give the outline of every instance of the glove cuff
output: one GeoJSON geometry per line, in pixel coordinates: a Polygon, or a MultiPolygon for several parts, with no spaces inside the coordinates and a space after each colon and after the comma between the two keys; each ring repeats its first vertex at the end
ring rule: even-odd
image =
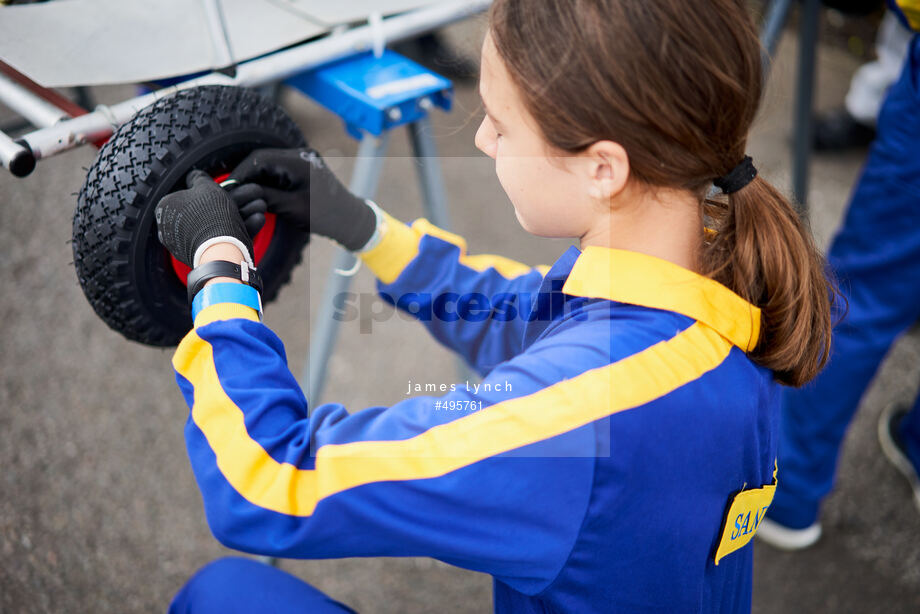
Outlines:
{"type": "Polygon", "coordinates": [[[322,224],[316,224],[311,230],[320,234],[325,234],[339,243],[349,251],[354,252],[366,246],[372,239],[378,225],[378,214],[369,204],[366,200],[347,192],[341,199],[335,212],[335,217],[322,224]],[[324,232],[319,229],[328,226],[328,232],[324,232]]]}
{"type": "Polygon", "coordinates": [[[252,256],[250,252],[250,248],[237,238],[232,236],[225,235],[212,238],[205,241],[199,245],[195,252],[193,257],[192,268],[198,267],[203,253],[209,248],[214,245],[222,243],[230,243],[240,250],[250,268],[256,269],[252,256]]]}
{"type": "Polygon", "coordinates": [[[364,202],[371,208],[375,215],[375,226],[373,234],[364,246],[354,252],[358,254],[363,254],[373,249],[381,242],[386,226],[386,219],[384,213],[376,203],[368,199],[364,202]]]}

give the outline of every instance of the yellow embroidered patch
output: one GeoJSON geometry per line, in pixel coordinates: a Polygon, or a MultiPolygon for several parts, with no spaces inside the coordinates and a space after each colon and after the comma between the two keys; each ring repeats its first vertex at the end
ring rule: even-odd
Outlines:
{"type": "Polygon", "coordinates": [[[776,488],[776,467],[772,484],[755,489],[743,490],[737,493],[731,502],[723,520],[723,526],[720,541],[713,560],[717,566],[720,560],[729,554],[743,547],[750,542],[764,517],[773,499],[776,488]]]}

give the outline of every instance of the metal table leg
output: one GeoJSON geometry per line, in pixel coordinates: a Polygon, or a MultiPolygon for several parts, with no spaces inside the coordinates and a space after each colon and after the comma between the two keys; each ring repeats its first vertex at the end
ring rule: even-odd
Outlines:
{"type": "MultiPolygon", "coordinates": [[[[335,297],[346,291],[352,279],[338,272],[351,269],[355,263],[355,256],[343,249],[339,249],[331,272],[328,277],[320,305],[320,311],[314,323],[307,360],[301,380],[311,408],[320,404],[325,384],[328,362],[334,348],[340,323],[335,319],[335,297]]],[[[432,136],[430,119],[426,117],[408,126],[414,155],[418,162],[418,171],[425,215],[434,224],[446,230],[450,229],[446,192],[441,171],[436,145],[432,136]]],[[[388,138],[386,132],[380,139],[367,135],[361,144],[357,161],[350,187],[351,191],[365,198],[372,198],[376,192],[387,146],[388,138]]],[[[471,379],[475,376],[461,360],[457,369],[461,380],[471,379]]]]}
{"type": "Polygon", "coordinates": [[[804,0],[800,17],[799,44],[799,62],[795,108],[792,179],[793,187],[793,196],[800,206],[803,216],[807,211],[807,204],[810,156],[813,137],[813,118],[812,114],[819,21],[821,5],[820,0],[804,0]]]}
{"type": "MultiPolygon", "coordinates": [[[[349,270],[355,265],[355,257],[345,249],[338,248],[333,267],[328,276],[320,306],[320,311],[314,323],[307,360],[301,380],[311,407],[316,407],[320,402],[324,386],[328,363],[334,348],[340,323],[334,317],[335,309],[334,298],[349,288],[351,277],[340,274],[336,270],[349,270]]],[[[388,136],[385,132],[380,138],[367,134],[361,143],[350,186],[352,192],[362,197],[371,199],[376,192],[384,161],[384,157],[388,142],[388,136]]]]}
{"type": "Polygon", "coordinates": [[[769,71],[771,60],[775,54],[779,39],[785,26],[792,3],[792,0],[773,0],[770,4],[768,11],[764,19],[760,38],[763,49],[762,57],[763,73],[765,82],[769,71]]]}
{"type": "Polygon", "coordinates": [[[437,148],[431,133],[431,121],[426,117],[408,126],[413,153],[418,163],[418,171],[420,184],[422,189],[423,203],[426,215],[431,222],[437,226],[446,230],[450,229],[446,192],[441,171],[437,148]]]}
{"type": "MultiPolygon", "coordinates": [[[[422,189],[423,203],[426,216],[433,224],[445,230],[450,230],[450,225],[447,202],[446,190],[443,179],[436,144],[432,135],[430,118],[426,117],[408,126],[413,153],[418,163],[418,171],[420,184],[422,189]]],[[[477,381],[478,377],[473,373],[462,359],[457,359],[457,374],[461,381],[477,381]]]]}

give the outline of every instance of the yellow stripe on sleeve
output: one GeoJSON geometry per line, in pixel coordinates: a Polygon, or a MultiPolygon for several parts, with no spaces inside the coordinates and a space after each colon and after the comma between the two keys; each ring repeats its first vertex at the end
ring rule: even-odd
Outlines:
{"type": "Polygon", "coordinates": [[[465,239],[461,236],[443,229],[433,224],[426,219],[421,218],[412,223],[412,228],[419,233],[434,236],[459,247],[462,254],[466,255],[467,249],[467,244],[465,239]]]}
{"type": "MultiPolygon", "coordinates": [[[[434,236],[459,247],[461,252],[460,263],[479,272],[493,268],[504,277],[510,279],[529,273],[534,268],[527,265],[502,256],[487,254],[467,255],[468,247],[464,238],[434,225],[422,218],[413,223],[412,228],[424,234],[434,236]]],[[[550,267],[543,267],[547,272],[550,267]]]]}
{"type": "Polygon", "coordinates": [[[250,307],[235,303],[219,303],[210,306],[200,311],[194,322],[194,326],[198,328],[217,321],[235,319],[244,319],[259,322],[258,312],[250,307]]]}
{"type": "Polygon", "coordinates": [[[508,279],[512,279],[531,272],[534,268],[525,264],[497,255],[482,254],[480,255],[464,256],[460,258],[460,262],[466,266],[480,272],[486,271],[490,268],[494,268],[499,274],[508,279]]]}
{"type": "Polygon", "coordinates": [[[387,213],[383,212],[386,228],[379,244],[372,249],[358,256],[383,283],[389,284],[396,280],[409,263],[418,255],[421,234],[387,213]]]}
{"type": "Polygon", "coordinates": [[[612,414],[646,404],[694,380],[721,364],[733,346],[714,330],[699,322],[669,340],[661,342],[621,361],[589,371],[526,396],[510,399],[446,424],[435,426],[411,439],[390,441],[366,441],[326,445],[318,449],[314,470],[299,469],[287,463],[278,463],[247,434],[243,413],[229,398],[219,382],[211,346],[193,331],[182,342],[172,361],[176,371],[194,385],[193,419],[214,452],[220,471],[238,493],[256,506],[293,516],[310,516],[320,500],[349,489],[376,482],[415,480],[441,476],[498,454],[563,434],[612,414]]]}
{"type": "MultiPolygon", "coordinates": [[[[510,279],[529,273],[533,268],[519,262],[498,255],[467,255],[467,245],[465,240],[460,236],[435,226],[425,219],[418,219],[410,226],[383,212],[386,220],[386,229],[379,244],[359,257],[383,283],[389,284],[396,280],[409,263],[417,257],[422,236],[427,235],[437,237],[460,248],[460,263],[479,272],[493,268],[504,277],[510,279]]],[[[547,272],[549,267],[541,267],[547,272]]]]}

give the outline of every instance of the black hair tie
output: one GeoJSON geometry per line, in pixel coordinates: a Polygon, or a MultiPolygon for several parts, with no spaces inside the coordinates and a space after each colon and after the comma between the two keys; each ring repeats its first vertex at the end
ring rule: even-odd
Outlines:
{"type": "Polygon", "coordinates": [[[713,185],[722,190],[723,193],[730,194],[737,192],[745,187],[752,182],[757,175],[757,171],[750,156],[745,156],[743,160],[733,169],[727,174],[714,180],[713,185]]]}

